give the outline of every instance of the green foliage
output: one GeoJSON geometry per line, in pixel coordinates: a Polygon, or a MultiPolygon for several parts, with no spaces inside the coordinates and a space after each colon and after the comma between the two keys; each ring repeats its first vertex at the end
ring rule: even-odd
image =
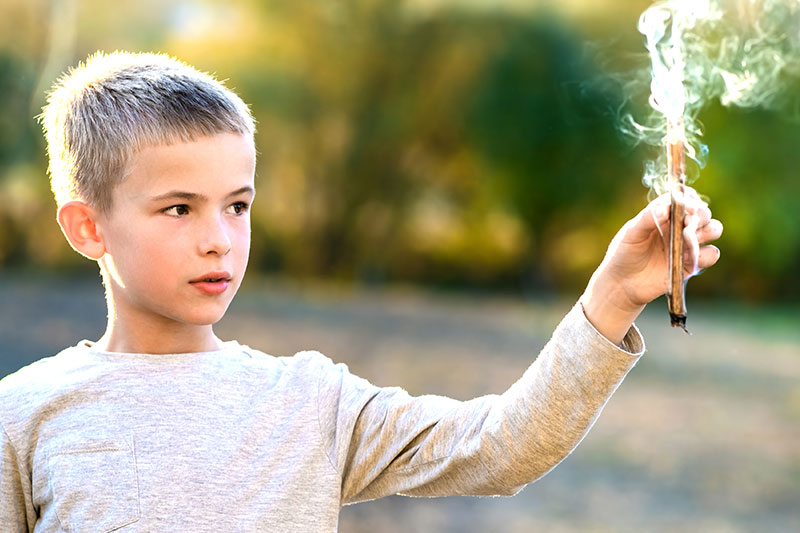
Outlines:
{"type": "MultiPolygon", "coordinates": [[[[46,33],[37,22],[49,18],[45,4],[14,0],[0,7],[3,33],[0,48],[0,265],[51,268],[85,264],[64,244],[53,218],[41,136],[33,118],[43,99],[42,90],[59,72],[99,48],[160,49],[222,77],[250,103],[258,122],[258,196],[253,212],[252,270],[291,275],[509,288],[531,283],[538,290],[581,290],[617,227],[643,206],[647,191],[640,184],[643,160],[653,155],[620,136],[618,115],[624,105],[645,106],[647,96],[629,91],[634,84],[610,83],[618,64],[637,68],[636,81],[648,66],[635,24],[641,6],[632,4],[582,15],[570,3],[562,14],[486,9],[417,9],[389,0],[327,2],[175,0],[118,5],[89,0],[73,5],[74,29],[52,27],[71,47],[48,52],[40,47],[46,33]],[[585,51],[590,44],[611,59],[601,64],[585,51]]],[[[711,154],[695,185],[726,224],[722,262],[713,274],[691,282],[690,292],[759,298],[800,296],[800,226],[798,222],[797,125],[767,111],[743,113],[712,106],[701,117],[711,154]]]]}
{"type": "Polygon", "coordinates": [[[3,112],[0,116],[0,165],[5,167],[20,161],[25,161],[34,158],[33,151],[38,147],[31,134],[30,108],[29,103],[35,81],[33,65],[24,64],[21,59],[0,50],[0,92],[3,96],[3,112]]]}
{"type": "Polygon", "coordinates": [[[709,196],[715,215],[725,222],[726,232],[720,243],[725,252],[724,261],[715,268],[714,283],[721,292],[727,286],[736,292],[762,298],[795,299],[800,292],[800,281],[797,276],[800,265],[800,182],[797,178],[797,170],[800,166],[800,123],[788,120],[774,112],[763,110],[732,110],[714,106],[705,115],[707,141],[713,143],[708,166],[702,173],[696,187],[709,196]]]}
{"type": "Polygon", "coordinates": [[[621,176],[634,176],[640,170],[624,157],[625,143],[617,129],[616,118],[611,111],[622,106],[622,95],[609,92],[598,80],[600,76],[574,32],[557,20],[542,18],[523,20],[504,18],[496,28],[505,38],[502,46],[489,60],[476,90],[467,130],[475,146],[491,164],[505,201],[512,205],[532,235],[530,257],[543,269],[557,270],[538,274],[552,279],[565,264],[547,265],[548,252],[557,240],[566,237],[555,225],[562,222],[559,213],[572,212],[580,217],[582,223],[589,224],[592,218],[601,219],[609,204],[625,190],[626,184],[621,176]],[[553,230],[554,239],[542,240],[553,230]]]}

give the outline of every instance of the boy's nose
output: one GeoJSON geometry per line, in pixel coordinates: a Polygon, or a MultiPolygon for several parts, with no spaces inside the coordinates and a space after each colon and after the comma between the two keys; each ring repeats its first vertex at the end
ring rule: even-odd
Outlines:
{"type": "Polygon", "coordinates": [[[214,220],[205,225],[203,234],[204,238],[200,240],[199,247],[199,252],[203,255],[214,254],[222,256],[226,255],[231,249],[231,241],[224,223],[222,220],[214,220]]]}

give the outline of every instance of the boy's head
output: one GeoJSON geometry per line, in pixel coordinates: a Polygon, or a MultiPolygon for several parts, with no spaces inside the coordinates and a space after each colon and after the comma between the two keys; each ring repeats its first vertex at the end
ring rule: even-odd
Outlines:
{"type": "Polygon", "coordinates": [[[124,179],[132,156],[145,147],[191,141],[201,137],[221,133],[236,133],[252,137],[255,129],[251,114],[242,100],[217,80],[176,59],[160,54],[137,54],[122,52],[107,54],[98,52],[85,62],[62,77],[51,92],[41,118],[47,139],[52,190],[59,206],[70,200],[81,200],[101,211],[110,210],[112,203],[112,190],[124,179]]]}
{"type": "Polygon", "coordinates": [[[97,54],[57,82],[42,116],[48,144],[52,185],[59,206],[58,223],[72,247],[83,255],[98,262],[105,283],[110,322],[100,346],[106,350],[151,353],[206,350],[218,346],[210,326],[223,316],[243,277],[248,261],[250,237],[249,207],[254,197],[255,148],[253,144],[254,122],[245,104],[221,83],[183,63],[164,55],[117,53],[97,54]]]}

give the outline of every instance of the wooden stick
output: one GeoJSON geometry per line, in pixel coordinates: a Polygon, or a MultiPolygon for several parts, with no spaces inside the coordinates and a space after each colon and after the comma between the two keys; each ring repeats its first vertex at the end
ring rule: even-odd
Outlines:
{"type": "Polygon", "coordinates": [[[686,317],[684,267],[683,263],[684,251],[683,233],[685,213],[685,206],[684,199],[686,179],[685,168],[684,124],[682,118],[675,122],[667,120],[667,166],[669,182],[671,191],[669,253],[669,284],[667,293],[668,309],[672,327],[678,326],[686,331],[686,317]]]}

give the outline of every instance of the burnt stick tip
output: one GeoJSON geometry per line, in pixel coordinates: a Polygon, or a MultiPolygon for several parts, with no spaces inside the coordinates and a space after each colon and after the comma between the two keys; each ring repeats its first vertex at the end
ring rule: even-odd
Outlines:
{"type": "Polygon", "coordinates": [[[692,335],[686,327],[686,322],[687,316],[684,314],[680,314],[670,313],[670,319],[672,327],[679,327],[685,331],[688,334],[692,335]]]}

